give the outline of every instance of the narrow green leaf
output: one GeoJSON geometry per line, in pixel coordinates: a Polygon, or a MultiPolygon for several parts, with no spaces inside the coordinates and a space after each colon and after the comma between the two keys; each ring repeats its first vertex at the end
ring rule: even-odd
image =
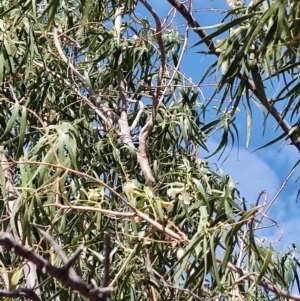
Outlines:
{"type": "Polygon", "coordinates": [[[192,45],[192,47],[195,47],[203,43],[211,40],[215,37],[218,36],[224,32],[248,19],[256,15],[260,15],[262,13],[258,12],[255,12],[257,13],[252,13],[235,19],[232,21],[221,26],[220,27],[220,28],[212,33],[213,34],[208,35],[204,38],[198,42],[192,45]]]}
{"type": "Polygon", "coordinates": [[[270,246],[268,249],[266,256],[264,256],[263,260],[263,264],[261,268],[260,267],[260,272],[258,278],[257,276],[256,283],[259,284],[260,284],[261,281],[266,272],[271,261],[273,252],[273,248],[270,246]]]}
{"type": "Polygon", "coordinates": [[[21,114],[20,126],[19,135],[18,147],[15,155],[16,159],[23,155],[24,142],[26,130],[27,122],[27,108],[25,107],[23,107],[21,114]]]}
{"type": "Polygon", "coordinates": [[[20,107],[19,102],[17,102],[14,104],[14,108],[11,117],[9,118],[4,132],[0,138],[0,143],[2,143],[2,142],[6,136],[11,131],[16,120],[19,112],[20,107]]]}

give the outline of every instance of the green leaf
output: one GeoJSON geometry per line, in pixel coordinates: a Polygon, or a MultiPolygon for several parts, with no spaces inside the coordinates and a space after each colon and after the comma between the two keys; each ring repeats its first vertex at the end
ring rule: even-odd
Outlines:
{"type": "Polygon", "coordinates": [[[25,107],[22,108],[20,124],[19,137],[18,146],[17,151],[15,156],[17,160],[20,156],[24,155],[23,154],[23,150],[25,142],[25,137],[27,122],[27,108],[25,107]]]}
{"type": "Polygon", "coordinates": [[[258,13],[252,13],[248,15],[243,16],[239,18],[237,18],[232,21],[220,26],[218,30],[214,31],[212,34],[208,35],[198,42],[192,45],[192,47],[195,47],[201,44],[211,40],[215,37],[220,35],[221,34],[237,25],[238,25],[242,22],[256,15],[260,15],[262,13],[256,12],[258,13]]]}
{"type": "Polygon", "coordinates": [[[0,138],[0,142],[2,143],[4,139],[7,135],[11,131],[16,120],[17,119],[20,107],[19,102],[16,102],[14,105],[14,107],[11,115],[6,125],[5,131],[4,132],[0,138]]]}
{"type": "Polygon", "coordinates": [[[270,246],[268,249],[266,256],[265,255],[263,259],[264,259],[262,267],[260,268],[260,272],[256,280],[256,283],[260,283],[268,268],[272,258],[273,252],[273,248],[270,246]]]}

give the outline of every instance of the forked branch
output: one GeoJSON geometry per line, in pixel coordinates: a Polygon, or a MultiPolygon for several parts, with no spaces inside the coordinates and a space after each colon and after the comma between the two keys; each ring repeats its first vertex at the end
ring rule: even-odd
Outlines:
{"type": "MultiPolygon", "coordinates": [[[[51,236],[45,232],[41,231],[45,237],[52,245],[58,254],[64,264],[62,267],[56,267],[52,265],[46,260],[37,254],[31,249],[22,245],[13,239],[9,234],[2,232],[0,234],[0,245],[9,251],[10,251],[32,263],[37,267],[37,269],[60,281],[64,285],[68,288],[70,288],[75,291],[79,292],[79,294],[87,298],[91,301],[109,301],[108,293],[112,291],[112,287],[95,287],[82,280],[71,266],[79,256],[83,249],[83,247],[79,247],[72,257],[68,259],[62,249],[56,244],[51,236]]],[[[40,300],[34,292],[33,290],[25,289],[18,289],[20,290],[9,292],[11,291],[0,291],[0,296],[8,296],[12,298],[16,298],[20,296],[24,296],[32,300],[36,301],[40,300]]],[[[106,250],[104,257],[105,273],[108,273],[107,263],[109,263],[109,254],[106,250]]],[[[104,275],[104,279],[108,277],[108,275],[104,275]]],[[[106,238],[105,242],[110,242],[106,238]]],[[[108,246],[104,246],[107,251],[108,246]]]]}
{"type": "Polygon", "coordinates": [[[155,185],[155,180],[152,173],[150,166],[149,160],[147,155],[146,146],[147,140],[151,133],[154,127],[156,118],[160,103],[159,99],[162,93],[161,92],[162,88],[161,86],[166,62],[166,58],[164,46],[162,36],[162,25],[160,20],[157,14],[148,2],[144,0],[140,0],[140,1],[154,18],[156,25],[156,29],[155,34],[160,54],[160,65],[158,71],[157,82],[157,86],[152,96],[152,102],[153,100],[152,109],[152,113],[149,120],[142,129],[139,135],[139,156],[140,164],[142,168],[143,172],[147,177],[147,184],[152,187],[155,185]]]}

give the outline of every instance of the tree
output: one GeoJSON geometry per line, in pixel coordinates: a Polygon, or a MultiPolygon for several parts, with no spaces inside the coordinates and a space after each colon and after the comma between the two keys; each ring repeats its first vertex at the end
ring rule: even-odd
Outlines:
{"type": "Polygon", "coordinates": [[[213,300],[223,298],[233,300],[273,300],[277,298],[300,300],[300,296],[289,293],[293,284],[298,282],[296,248],[281,254],[258,239],[256,232],[263,224],[268,204],[261,206],[262,191],[253,207],[238,191],[232,178],[213,167],[202,154],[207,150],[208,139],[217,132],[223,133],[217,152],[221,151],[239,135],[234,116],[238,107],[243,103],[250,121],[254,101],[266,115],[266,120],[274,118],[283,133],[276,140],[286,139],[300,151],[297,95],[299,88],[295,71],[298,65],[297,48],[299,7],[294,1],[252,1],[248,6],[235,0],[227,1],[231,8],[220,25],[208,35],[194,17],[188,5],[174,0],[168,0],[170,7],[169,16],[160,16],[151,1],[71,1],[25,1],[3,1],[1,5],[1,47],[0,58],[1,108],[0,112],[1,144],[0,184],[1,190],[1,287],[0,296],[36,300],[182,300],[213,300]],[[188,43],[188,31],[193,31],[200,37],[194,48],[206,44],[205,53],[215,56],[215,62],[204,72],[201,82],[211,81],[211,74],[222,77],[212,98],[218,93],[223,95],[214,120],[205,119],[205,113],[213,107],[201,101],[201,89],[180,69],[188,43]],[[271,100],[265,83],[277,77],[286,79],[286,86],[271,100]],[[186,21],[186,30],[176,27],[173,21],[176,14],[181,14],[186,21]],[[276,107],[284,99],[288,99],[281,113],[276,107]],[[216,47],[212,40],[220,34],[223,39],[216,47]],[[229,105],[224,101],[227,96],[232,100],[229,105]],[[290,118],[292,126],[285,119],[290,118]]]}

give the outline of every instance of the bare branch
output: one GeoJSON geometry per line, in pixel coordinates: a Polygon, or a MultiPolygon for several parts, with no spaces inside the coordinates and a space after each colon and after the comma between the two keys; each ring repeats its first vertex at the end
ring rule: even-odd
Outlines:
{"type": "Polygon", "coordinates": [[[99,212],[110,216],[127,217],[133,217],[137,216],[137,214],[133,212],[120,212],[106,209],[98,208],[87,206],[83,206],[67,205],[63,205],[56,203],[52,204],[46,204],[42,207],[55,207],[67,210],[87,211],[90,212],[99,212]]]}
{"type": "Polygon", "coordinates": [[[61,269],[67,271],[71,270],[71,267],[76,261],[77,260],[84,249],[84,246],[80,245],[82,246],[79,246],[77,250],[75,252],[71,257],[65,264],[61,269]]]}
{"type": "Polygon", "coordinates": [[[288,174],[284,180],[282,184],[275,194],[274,196],[266,208],[265,207],[264,213],[266,214],[267,212],[278,197],[279,195],[285,187],[288,181],[293,174],[296,170],[296,166],[295,164],[288,174]]]}
{"type": "Polygon", "coordinates": [[[31,289],[28,289],[22,288],[20,289],[15,290],[11,291],[5,290],[0,290],[0,297],[7,297],[13,299],[20,298],[18,297],[23,297],[33,301],[41,301],[41,300],[35,292],[31,289]]]}
{"type": "Polygon", "coordinates": [[[84,248],[81,246],[77,249],[70,259],[68,259],[66,255],[61,248],[48,233],[40,229],[40,231],[47,240],[53,247],[58,256],[59,256],[64,264],[64,266],[60,269],[64,269],[67,273],[68,270],[70,274],[74,277],[79,277],[76,273],[74,269],[70,267],[75,263],[79,256],[82,252],[84,248]]]}
{"type": "Polygon", "coordinates": [[[79,277],[75,271],[72,267],[72,266],[78,258],[84,249],[83,245],[78,248],[70,259],[68,259],[62,249],[54,240],[48,233],[40,229],[40,231],[47,240],[53,247],[58,256],[59,256],[64,264],[64,266],[60,268],[63,272],[64,273],[69,273],[71,277],[76,278],[78,279],[79,277]]]}
{"type": "Polygon", "coordinates": [[[141,117],[144,110],[144,106],[145,107],[142,101],[135,100],[129,99],[127,100],[130,102],[138,102],[139,104],[140,109],[139,110],[135,118],[130,127],[130,131],[133,131],[136,127],[141,117]]]}
{"type": "Polygon", "coordinates": [[[9,234],[0,231],[0,244],[6,249],[13,252],[17,255],[35,264],[38,269],[44,273],[45,273],[60,281],[64,285],[69,288],[75,291],[79,292],[79,294],[87,298],[91,301],[106,301],[106,297],[103,296],[108,292],[113,289],[108,287],[99,288],[101,287],[95,288],[85,282],[79,277],[71,273],[63,267],[62,268],[58,268],[52,265],[46,260],[32,251],[31,249],[27,247],[22,245],[14,240],[12,238],[9,234]]]}
{"type": "Polygon", "coordinates": [[[165,68],[166,60],[164,45],[162,38],[162,27],[161,22],[157,14],[148,2],[144,0],[140,0],[140,1],[150,13],[153,17],[155,21],[156,25],[156,37],[159,48],[160,56],[160,63],[157,80],[157,86],[153,95],[153,99],[152,112],[151,116],[149,120],[142,129],[139,135],[139,152],[140,156],[139,158],[140,164],[142,168],[143,174],[145,175],[147,184],[152,187],[155,185],[155,181],[150,165],[149,160],[147,156],[146,145],[147,140],[151,133],[154,127],[156,118],[160,103],[159,98],[161,95],[161,85],[165,68]]]}

